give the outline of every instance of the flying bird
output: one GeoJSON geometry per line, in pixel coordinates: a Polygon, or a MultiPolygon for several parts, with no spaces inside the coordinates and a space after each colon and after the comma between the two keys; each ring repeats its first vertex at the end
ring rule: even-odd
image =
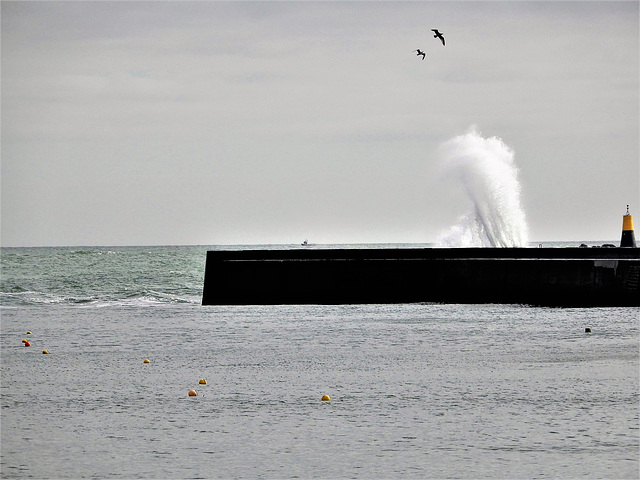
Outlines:
{"type": "Polygon", "coordinates": [[[418,49],[413,51],[417,52],[417,56],[421,56],[422,54],[422,60],[424,60],[426,56],[426,53],[421,51],[422,50],[418,49]]]}
{"type": "Polygon", "coordinates": [[[445,39],[442,34],[437,30],[439,29],[431,29],[434,33],[434,38],[439,38],[444,46],[445,44],[445,39]]]}

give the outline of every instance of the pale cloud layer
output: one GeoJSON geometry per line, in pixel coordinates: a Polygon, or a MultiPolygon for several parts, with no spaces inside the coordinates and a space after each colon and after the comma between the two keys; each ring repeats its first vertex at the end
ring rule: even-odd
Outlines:
{"type": "Polygon", "coordinates": [[[385,242],[432,242],[469,209],[463,187],[442,176],[437,147],[475,125],[486,137],[500,137],[514,152],[531,240],[618,240],[626,203],[640,219],[638,2],[2,2],[2,246],[83,245],[296,243],[306,238],[315,243],[385,242]],[[448,40],[444,48],[429,30],[438,27],[448,40]],[[428,53],[424,61],[413,52],[417,47],[428,53]]]}

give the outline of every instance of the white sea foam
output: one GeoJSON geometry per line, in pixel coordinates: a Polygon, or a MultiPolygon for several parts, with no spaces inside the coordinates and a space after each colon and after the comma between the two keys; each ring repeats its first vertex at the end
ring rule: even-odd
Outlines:
{"type": "Polygon", "coordinates": [[[514,152],[497,137],[483,138],[473,126],[465,134],[452,138],[441,146],[441,157],[446,174],[462,185],[472,204],[472,211],[462,216],[457,224],[439,236],[437,242],[438,246],[457,247],[472,246],[517,247],[527,246],[528,232],[525,215],[520,202],[520,186],[517,176],[518,172],[514,162],[514,152]]]}

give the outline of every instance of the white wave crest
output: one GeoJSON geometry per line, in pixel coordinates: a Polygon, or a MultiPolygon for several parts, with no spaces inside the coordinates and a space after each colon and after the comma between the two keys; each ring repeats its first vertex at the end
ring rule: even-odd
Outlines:
{"type": "Polygon", "coordinates": [[[476,246],[507,247],[522,247],[528,244],[528,228],[520,200],[520,186],[517,176],[518,172],[514,162],[514,152],[497,137],[484,138],[477,132],[474,126],[467,133],[453,138],[441,146],[442,160],[446,173],[462,184],[472,204],[472,211],[461,217],[458,223],[439,236],[437,242],[439,246],[453,247],[476,246]]]}

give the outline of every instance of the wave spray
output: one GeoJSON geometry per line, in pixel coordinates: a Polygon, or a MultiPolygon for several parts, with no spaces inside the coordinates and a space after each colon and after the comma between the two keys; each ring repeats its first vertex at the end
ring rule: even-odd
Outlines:
{"type": "Polygon", "coordinates": [[[496,247],[525,247],[528,241],[528,230],[524,213],[520,201],[520,187],[514,162],[514,152],[497,137],[484,138],[477,132],[474,126],[467,133],[453,138],[441,146],[443,165],[447,174],[461,182],[473,206],[473,210],[459,219],[459,223],[440,235],[437,242],[439,246],[452,247],[487,246],[496,247]]]}

